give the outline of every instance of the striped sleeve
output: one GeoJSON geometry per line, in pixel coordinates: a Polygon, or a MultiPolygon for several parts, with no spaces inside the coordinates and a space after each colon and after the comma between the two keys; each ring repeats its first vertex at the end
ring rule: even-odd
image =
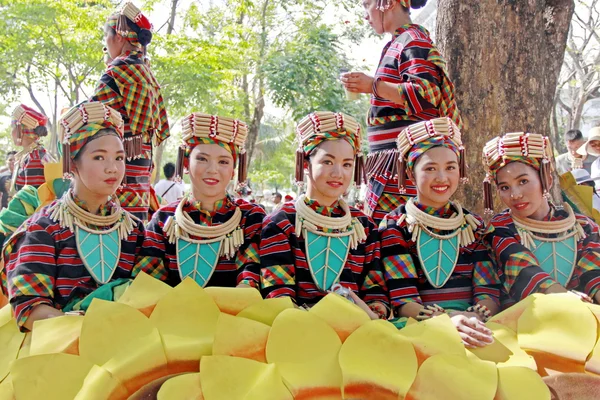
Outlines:
{"type": "Polygon", "coordinates": [[[440,72],[435,62],[439,60],[440,57],[429,41],[417,39],[409,43],[399,55],[398,70],[402,82],[398,85],[398,91],[401,97],[405,99],[405,103],[398,106],[407,114],[418,114],[427,109],[433,108],[437,108],[440,103],[442,96],[440,85],[440,72]]]}
{"type": "Polygon", "coordinates": [[[600,241],[599,228],[597,224],[588,218],[583,216],[577,215],[586,233],[586,238],[578,243],[578,260],[571,282],[578,291],[585,293],[591,297],[594,298],[600,289],[600,241]]]}
{"type": "Polygon", "coordinates": [[[381,252],[384,276],[389,293],[390,301],[393,308],[396,309],[408,303],[417,303],[422,304],[422,300],[419,294],[418,287],[418,274],[417,269],[409,250],[409,244],[403,233],[404,228],[388,218],[382,222],[380,227],[381,243],[381,252]]]}
{"type": "Polygon", "coordinates": [[[265,212],[260,206],[254,206],[247,213],[243,224],[244,228],[244,244],[238,250],[235,262],[238,272],[237,283],[247,285],[255,288],[260,289],[260,273],[261,268],[259,252],[259,247],[261,239],[261,234],[262,224],[265,217],[265,212]]]}
{"type": "Polygon", "coordinates": [[[54,307],[55,284],[57,271],[55,241],[51,234],[41,225],[33,223],[28,226],[26,234],[22,236],[15,247],[17,253],[12,255],[6,268],[8,292],[8,297],[13,308],[15,317],[20,327],[22,327],[36,305],[45,304],[54,307]]]}
{"type": "MultiPolygon", "coordinates": [[[[389,303],[387,289],[380,254],[380,242],[379,233],[370,217],[363,217],[359,219],[365,225],[365,229],[367,236],[364,246],[365,246],[364,279],[358,296],[376,312],[379,313],[379,305],[383,304],[385,308],[389,308],[389,303]]],[[[388,315],[381,315],[386,317],[388,315]]]]}
{"type": "MultiPolygon", "coordinates": [[[[268,217],[264,221],[262,229],[259,251],[261,265],[260,274],[260,287],[264,298],[272,298],[288,296],[295,300],[296,298],[296,287],[294,254],[288,236],[293,235],[290,224],[289,234],[286,234],[273,217],[284,213],[281,211],[268,217]]],[[[280,223],[286,223],[285,219],[280,223]]]]}
{"type": "Polygon", "coordinates": [[[26,185],[30,185],[36,187],[36,188],[45,183],[43,158],[47,152],[43,149],[36,149],[27,155],[22,168],[19,172],[16,178],[16,187],[20,188],[26,185]]]}
{"type": "Polygon", "coordinates": [[[556,283],[547,273],[543,271],[534,255],[521,243],[518,234],[510,228],[512,221],[508,215],[501,214],[492,220],[484,238],[485,243],[492,257],[496,261],[497,272],[504,289],[514,301],[520,301],[531,294],[543,292],[556,283]]]}
{"type": "Polygon", "coordinates": [[[155,278],[166,282],[168,278],[169,263],[169,259],[166,255],[166,238],[162,226],[161,218],[165,216],[160,210],[154,214],[152,219],[146,227],[142,246],[136,260],[136,264],[133,271],[132,276],[136,276],[139,272],[143,272],[155,278]]]}

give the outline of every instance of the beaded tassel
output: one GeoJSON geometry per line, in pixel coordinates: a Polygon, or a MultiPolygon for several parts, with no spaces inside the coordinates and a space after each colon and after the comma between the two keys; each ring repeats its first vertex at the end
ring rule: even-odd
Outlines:
{"type": "Polygon", "coordinates": [[[405,168],[405,163],[402,155],[400,155],[397,161],[398,179],[398,186],[399,192],[400,194],[404,194],[406,193],[405,182],[406,177],[405,168]]]}
{"type": "Polygon", "coordinates": [[[489,215],[493,214],[494,210],[491,179],[490,178],[488,174],[485,179],[483,183],[484,205],[484,213],[489,215]]]}
{"type": "Polygon", "coordinates": [[[245,148],[240,151],[238,162],[238,183],[243,186],[246,182],[247,178],[247,154],[245,148]]]}
{"type": "Polygon", "coordinates": [[[63,179],[69,179],[71,176],[71,172],[72,164],[71,166],[70,147],[70,143],[68,142],[62,144],[62,157],[63,157],[62,161],[63,171],[63,179]]]}
{"type": "Polygon", "coordinates": [[[184,162],[185,158],[186,148],[185,146],[180,146],[178,149],[176,166],[175,177],[180,183],[182,179],[184,171],[184,162]]]}
{"type": "Polygon", "coordinates": [[[461,145],[459,152],[459,169],[460,181],[463,183],[468,183],[469,179],[468,179],[466,171],[467,171],[466,158],[465,149],[461,145]]]}
{"type": "Polygon", "coordinates": [[[548,198],[550,197],[551,177],[551,166],[548,160],[544,159],[541,164],[540,171],[540,175],[542,186],[543,192],[545,197],[548,198]]]}
{"type": "Polygon", "coordinates": [[[297,185],[301,185],[303,183],[304,177],[304,163],[305,159],[304,156],[304,152],[302,148],[298,148],[296,151],[296,161],[295,176],[295,180],[297,185]]]}

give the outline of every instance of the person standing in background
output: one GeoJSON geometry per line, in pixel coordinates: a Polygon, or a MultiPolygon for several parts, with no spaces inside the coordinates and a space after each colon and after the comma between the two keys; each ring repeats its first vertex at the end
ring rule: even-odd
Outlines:
{"type": "Polygon", "coordinates": [[[585,138],[580,130],[573,129],[568,131],[564,134],[564,143],[567,148],[567,152],[556,157],[556,166],[558,174],[561,175],[574,169],[584,169],[589,173],[591,173],[591,166],[597,157],[589,154],[585,156],[578,154],[577,152],[586,142],[585,138]]]}
{"type": "Polygon", "coordinates": [[[163,167],[163,171],[165,178],[160,180],[155,186],[154,189],[157,195],[164,199],[167,203],[171,203],[179,200],[183,197],[184,193],[184,185],[180,183],[175,180],[175,167],[174,163],[168,162],[163,167]]]}
{"type": "Polygon", "coordinates": [[[6,156],[6,167],[5,171],[0,174],[0,185],[1,205],[1,209],[7,207],[10,197],[8,192],[10,188],[11,177],[14,171],[15,159],[16,151],[9,151],[6,156]]]}

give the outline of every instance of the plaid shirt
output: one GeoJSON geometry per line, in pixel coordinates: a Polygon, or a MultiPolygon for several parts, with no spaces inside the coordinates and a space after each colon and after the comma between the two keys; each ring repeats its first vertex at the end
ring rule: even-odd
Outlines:
{"type": "MultiPolygon", "coordinates": [[[[431,285],[424,274],[418,254],[416,244],[412,239],[412,233],[408,231],[408,226],[405,220],[398,224],[399,217],[407,212],[403,204],[387,216],[380,226],[382,263],[392,306],[398,308],[405,304],[413,302],[426,305],[437,304],[445,308],[457,309],[457,305],[464,311],[471,305],[476,304],[489,298],[499,304],[500,288],[500,282],[485,247],[481,242],[483,232],[484,222],[479,216],[472,214],[481,224],[481,228],[475,232],[475,242],[467,246],[461,247],[456,265],[449,279],[443,287],[436,288],[431,285]]],[[[429,214],[444,218],[449,217],[456,212],[449,204],[438,210],[415,203],[418,207],[429,214]]],[[[432,229],[433,233],[444,234],[450,233],[432,229]]],[[[463,209],[465,215],[471,214],[468,210],[463,209]]]]}
{"type": "MultiPolygon", "coordinates": [[[[259,269],[258,244],[259,246],[261,225],[265,214],[264,210],[259,206],[240,199],[234,202],[231,198],[227,197],[225,199],[216,203],[214,211],[208,212],[201,209],[199,202],[186,201],[183,208],[196,224],[207,226],[223,224],[233,216],[236,207],[240,208],[242,215],[240,226],[244,232],[244,244],[238,248],[234,258],[229,259],[223,255],[219,260],[211,277],[205,286],[212,286],[235,287],[241,282],[243,274],[246,269],[259,269]]],[[[140,270],[168,283],[172,286],[176,286],[181,280],[178,266],[176,245],[168,242],[163,229],[168,218],[174,216],[179,200],[161,208],[156,212],[147,227],[144,243],[139,256],[134,273],[135,276],[140,270]]],[[[203,238],[190,235],[190,239],[199,240],[203,238]]]]}
{"type": "MultiPolygon", "coordinates": [[[[256,286],[259,281],[263,297],[270,298],[289,296],[300,306],[314,304],[327,294],[319,289],[313,279],[307,262],[304,237],[298,239],[295,234],[295,226],[296,212],[294,203],[286,203],[276,212],[269,215],[264,221],[261,235],[260,252],[261,267],[245,273],[243,282],[256,286]]],[[[350,249],[347,259],[339,278],[339,283],[355,292],[358,296],[375,309],[378,302],[387,306],[387,295],[379,258],[379,237],[373,221],[355,208],[350,208],[352,217],[357,218],[365,228],[367,239],[355,249],[350,249]]],[[[332,217],[342,217],[343,211],[339,205],[328,207],[320,206],[316,201],[307,201],[308,206],[320,214],[332,217]]]]}
{"type": "Polygon", "coordinates": [[[371,106],[368,119],[368,136],[371,152],[395,148],[395,141],[399,133],[403,128],[416,122],[433,119],[442,116],[449,116],[460,128],[462,123],[454,97],[454,86],[447,76],[445,60],[434,45],[426,29],[418,25],[408,24],[396,30],[391,41],[384,47],[375,78],[398,85],[398,91],[404,100],[401,104],[373,95],[371,97],[371,106]]]}
{"type": "MultiPolygon", "coordinates": [[[[75,299],[81,299],[100,287],[85,267],[77,250],[75,234],[67,228],[61,228],[58,222],[54,222],[49,218],[48,207],[52,206],[53,203],[32,216],[20,232],[11,238],[7,247],[13,251],[9,255],[5,254],[6,265],[3,286],[8,289],[8,296],[18,323],[21,328],[36,305],[44,304],[61,309],[75,299]]],[[[117,267],[111,279],[129,278],[138,252],[143,242],[144,230],[143,224],[139,221],[127,239],[121,241],[121,251],[117,267]]],[[[113,210],[111,206],[103,210],[113,210]]]]}
{"type": "Polygon", "coordinates": [[[144,62],[142,53],[138,51],[128,51],[113,60],[100,80],[91,101],[100,101],[121,113],[125,126],[125,137],[142,134],[144,143],[151,143],[154,137],[154,144],[158,145],[170,135],[167,115],[159,85],[150,69],[144,62]]]}
{"type": "MultiPolygon", "coordinates": [[[[539,265],[538,261],[532,252],[521,244],[521,238],[515,226],[509,211],[507,210],[495,216],[491,221],[484,239],[498,267],[498,274],[503,284],[502,301],[504,307],[509,306],[523,299],[533,293],[543,292],[549,287],[556,283],[539,265]]],[[[588,218],[579,214],[575,214],[577,221],[581,222],[586,235],[585,239],[579,241],[577,245],[577,262],[571,279],[567,285],[567,289],[574,289],[586,293],[592,298],[600,288],[600,241],[598,225],[588,218]]],[[[558,221],[567,217],[566,211],[552,208],[550,214],[544,219],[548,221],[558,221]]],[[[552,236],[539,234],[539,236],[552,236]]]]}

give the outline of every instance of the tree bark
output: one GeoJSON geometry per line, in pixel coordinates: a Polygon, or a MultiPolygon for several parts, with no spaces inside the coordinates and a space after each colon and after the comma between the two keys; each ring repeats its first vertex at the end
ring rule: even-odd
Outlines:
{"type": "Polygon", "coordinates": [[[469,209],[481,213],[483,208],[481,187],[485,174],[481,164],[481,151],[486,141],[503,133],[524,131],[550,135],[550,114],[554,101],[557,82],[563,60],[568,32],[574,9],[574,0],[440,0],[438,4],[437,26],[436,35],[439,47],[448,62],[448,72],[456,87],[457,102],[464,120],[463,139],[466,148],[470,182],[457,197],[469,209]]]}

